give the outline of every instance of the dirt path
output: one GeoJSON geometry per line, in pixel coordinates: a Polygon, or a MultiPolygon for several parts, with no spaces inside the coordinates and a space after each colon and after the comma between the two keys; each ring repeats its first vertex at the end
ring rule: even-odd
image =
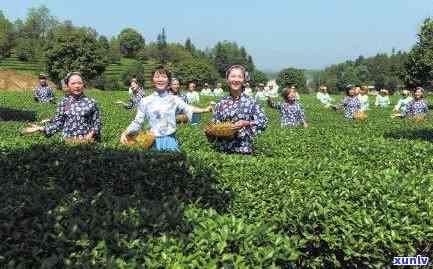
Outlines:
{"type": "MultiPolygon", "coordinates": [[[[17,90],[22,91],[31,90],[38,85],[39,81],[38,77],[33,75],[27,74],[19,73],[13,70],[4,70],[0,69],[0,91],[9,90],[17,90]]],[[[55,89],[55,84],[49,81],[49,85],[55,89]]]]}

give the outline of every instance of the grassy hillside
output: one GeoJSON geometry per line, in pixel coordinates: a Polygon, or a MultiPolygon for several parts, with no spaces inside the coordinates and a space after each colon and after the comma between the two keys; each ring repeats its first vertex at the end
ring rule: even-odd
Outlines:
{"type": "Polygon", "coordinates": [[[33,62],[26,62],[22,61],[17,57],[14,56],[0,60],[0,69],[4,69],[15,70],[20,72],[24,72],[29,73],[34,75],[38,75],[38,74],[46,71],[45,64],[44,65],[43,61],[33,62]]]}
{"type": "MultiPolygon", "coordinates": [[[[0,60],[0,69],[9,70],[13,70],[34,75],[38,75],[40,73],[45,73],[46,69],[45,64],[42,59],[36,62],[25,62],[20,60],[15,56],[14,56],[0,60]]],[[[137,61],[133,59],[122,58],[120,62],[118,63],[108,65],[105,72],[102,74],[108,77],[120,80],[122,73],[126,71],[130,67],[136,63],[137,61]]],[[[152,62],[148,62],[143,65],[145,70],[144,75],[146,78],[150,77],[151,72],[157,63],[152,62]]],[[[148,79],[145,86],[146,88],[150,87],[148,79]]]]}

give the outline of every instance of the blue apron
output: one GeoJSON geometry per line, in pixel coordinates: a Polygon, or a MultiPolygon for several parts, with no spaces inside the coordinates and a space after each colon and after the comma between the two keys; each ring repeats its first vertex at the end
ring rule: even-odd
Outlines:
{"type": "Polygon", "coordinates": [[[155,149],[159,151],[179,151],[179,147],[175,134],[170,134],[172,135],[157,137],[156,136],[155,141],[152,147],[152,149],[155,149]]]}

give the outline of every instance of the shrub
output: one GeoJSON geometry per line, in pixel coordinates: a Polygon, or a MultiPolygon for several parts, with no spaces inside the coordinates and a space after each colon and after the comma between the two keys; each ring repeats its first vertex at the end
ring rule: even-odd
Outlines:
{"type": "MultiPolygon", "coordinates": [[[[254,140],[256,150],[253,156],[231,155],[214,151],[201,130],[212,115],[204,113],[201,125],[181,125],[175,133],[181,144],[181,153],[165,153],[132,149],[119,145],[119,135],[135,116],[135,112],[112,105],[113,100],[125,98],[125,92],[90,91],[86,94],[96,99],[100,107],[103,123],[102,142],[93,146],[69,146],[59,142],[59,135],[48,139],[43,136],[24,137],[17,135],[26,122],[3,122],[7,128],[0,128],[0,241],[0,268],[293,268],[392,268],[393,256],[432,256],[433,228],[433,203],[430,196],[433,190],[431,120],[420,124],[407,120],[389,118],[392,109],[369,111],[365,122],[348,122],[339,114],[324,109],[312,95],[300,96],[310,124],[309,129],[281,129],[277,111],[264,107],[269,120],[268,129],[254,140]]],[[[0,106],[21,111],[36,111],[38,121],[55,113],[56,105],[34,104],[30,92],[5,92],[0,100],[0,106]]],[[[207,97],[199,105],[204,106],[213,98],[207,97]]],[[[391,96],[393,103],[399,98],[391,96]]]]}

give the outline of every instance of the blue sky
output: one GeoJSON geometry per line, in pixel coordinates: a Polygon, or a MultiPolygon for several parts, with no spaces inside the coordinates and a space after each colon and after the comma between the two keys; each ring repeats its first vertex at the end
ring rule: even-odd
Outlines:
{"type": "Polygon", "coordinates": [[[242,1],[227,0],[205,1],[194,0],[176,1],[149,1],[127,0],[120,1],[80,0],[69,1],[59,0],[7,0],[0,2],[0,8],[9,19],[24,18],[28,8],[43,5],[47,6],[53,15],[62,20],[70,20],[76,25],[93,27],[101,34],[108,36],[117,35],[124,27],[133,27],[142,33],[147,41],[154,41],[162,26],[166,28],[169,42],[183,42],[190,36],[194,44],[201,48],[212,47],[219,41],[224,40],[235,41],[246,48],[253,57],[258,67],[264,70],[277,70],[291,66],[301,68],[322,68],[331,64],[355,58],[360,55],[372,56],[379,52],[391,52],[392,48],[399,50],[409,50],[416,40],[416,34],[424,18],[433,15],[433,0],[305,0],[301,1],[275,0],[260,1],[256,0],[242,1]]]}

